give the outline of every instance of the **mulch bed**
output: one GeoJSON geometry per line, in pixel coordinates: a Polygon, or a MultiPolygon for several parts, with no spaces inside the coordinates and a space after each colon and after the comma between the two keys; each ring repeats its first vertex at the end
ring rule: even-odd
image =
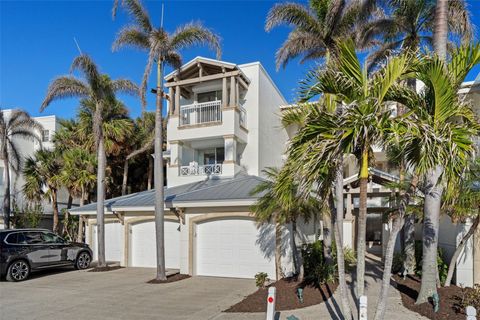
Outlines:
{"type": "Polygon", "coordinates": [[[466,291],[471,290],[470,288],[463,288],[452,285],[448,287],[444,287],[438,288],[438,292],[440,299],[440,308],[437,314],[433,309],[433,304],[428,302],[416,306],[415,302],[421,285],[420,278],[416,277],[407,277],[404,281],[403,278],[397,275],[394,278],[397,289],[401,294],[402,302],[405,307],[426,317],[433,320],[441,319],[464,320],[466,317],[464,309],[460,304],[461,302],[461,298],[466,291]]]}
{"type": "Polygon", "coordinates": [[[160,284],[169,283],[186,279],[191,277],[190,275],[182,274],[178,273],[176,274],[167,276],[167,280],[159,280],[153,279],[147,282],[147,283],[154,284],[160,284]]]}
{"type": "Polygon", "coordinates": [[[118,266],[107,266],[105,267],[95,267],[89,270],[88,272],[106,272],[116,270],[123,268],[124,267],[118,266]]]}
{"type": "MultiPolygon", "coordinates": [[[[327,285],[323,285],[319,287],[311,286],[298,282],[293,278],[285,278],[271,284],[270,286],[276,287],[276,299],[275,310],[289,310],[301,308],[321,303],[329,299],[333,294],[338,286],[335,282],[327,285]],[[304,303],[300,303],[297,294],[297,288],[303,288],[304,303]]],[[[243,299],[243,300],[224,311],[226,312],[265,312],[267,307],[268,286],[267,288],[261,288],[243,299]]]]}

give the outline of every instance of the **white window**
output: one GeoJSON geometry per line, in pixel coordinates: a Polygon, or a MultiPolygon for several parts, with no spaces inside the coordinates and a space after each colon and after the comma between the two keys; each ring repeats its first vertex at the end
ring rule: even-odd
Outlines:
{"type": "Polygon", "coordinates": [[[50,135],[49,130],[42,130],[42,142],[49,142],[50,140],[50,135]]]}

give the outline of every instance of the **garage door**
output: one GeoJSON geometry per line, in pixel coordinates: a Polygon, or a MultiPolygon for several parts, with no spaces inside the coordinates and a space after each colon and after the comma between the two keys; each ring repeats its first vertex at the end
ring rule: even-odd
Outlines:
{"type": "MultiPolygon", "coordinates": [[[[111,223],[105,223],[105,255],[107,261],[121,261],[122,257],[122,249],[124,245],[124,241],[123,240],[124,236],[123,225],[119,222],[113,222],[111,223]]],[[[91,246],[94,254],[94,260],[98,260],[97,249],[98,251],[97,238],[97,226],[93,225],[92,242],[91,246]]]]}
{"type": "MultiPolygon", "coordinates": [[[[154,221],[150,221],[146,222],[133,224],[131,228],[131,245],[130,249],[131,259],[130,265],[136,267],[156,267],[156,249],[155,226],[154,221]]],[[[180,266],[180,237],[179,222],[165,221],[165,260],[166,268],[171,268],[178,269],[180,266]]]]}
{"type": "Polygon", "coordinates": [[[196,275],[227,277],[253,278],[256,273],[261,272],[266,272],[272,280],[275,278],[275,261],[274,257],[275,243],[274,228],[266,228],[259,232],[254,221],[250,219],[244,219],[237,218],[233,219],[220,219],[197,224],[196,229],[196,275]]]}

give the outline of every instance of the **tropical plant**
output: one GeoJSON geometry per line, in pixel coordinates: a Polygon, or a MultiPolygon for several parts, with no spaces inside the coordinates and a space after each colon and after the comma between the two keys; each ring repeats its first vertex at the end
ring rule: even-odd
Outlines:
{"type": "MultiPolygon", "coordinates": [[[[180,50],[197,45],[208,45],[217,52],[217,57],[220,57],[220,48],[218,36],[198,23],[190,23],[179,27],[172,33],[168,33],[163,26],[163,19],[160,27],[154,27],[147,12],[138,0],[121,0],[122,6],[133,20],[133,25],[128,25],[120,30],[112,46],[114,50],[124,47],[133,47],[148,52],[148,57],[140,90],[144,108],[146,104],[147,83],[153,67],[156,63],[157,78],[156,83],[156,99],[154,153],[155,214],[157,252],[157,280],[166,280],[165,266],[164,239],[164,180],[162,147],[163,143],[162,124],[164,91],[162,83],[165,65],[178,69],[182,63],[180,50]]],[[[114,6],[114,15],[119,1],[115,1],[114,6]]]]}
{"type": "Polygon", "coordinates": [[[425,180],[423,193],[425,197],[424,203],[422,284],[417,303],[426,302],[437,290],[436,286],[437,274],[436,255],[438,243],[438,232],[441,202],[444,185],[462,174],[463,170],[468,167],[468,161],[474,148],[472,138],[478,131],[478,125],[475,121],[470,105],[461,99],[457,93],[463,80],[469,71],[480,62],[480,44],[461,47],[453,52],[451,60],[448,64],[436,56],[432,57],[426,56],[414,67],[414,76],[426,85],[420,93],[411,92],[409,102],[404,103],[409,110],[409,116],[403,119],[403,124],[401,144],[405,153],[405,157],[410,166],[415,169],[416,174],[425,180]]]}
{"type": "Polygon", "coordinates": [[[298,220],[301,219],[308,221],[313,218],[316,213],[319,206],[317,200],[312,196],[305,199],[298,194],[298,185],[294,179],[292,174],[288,170],[288,166],[280,170],[275,168],[267,168],[262,171],[267,180],[259,184],[252,190],[252,194],[262,195],[251,208],[257,221],[261,223],[268,223],[273,221],[276,226],[276,251],[275,255],[276,259],[277,279],[281,273],[281,266],[280,262],[281,252],[281,243],[283,238],[281,234],[281,226],[291,223],[293,232],[291,244],[292,253],[294,258],[294,265],[299,281],[303,281],[304,272],[301,252],[298,251],[295,239],[298,232],[296,225],[298,220]]]}
{"type": "Polygon", "coordinates": [[[20,208],[14,201],[11,220],[11,224],[16,228],[38,228],[43,217],[44,216],[43,207],[40,203],[27,203],[20,208]]]}
{"type": "Polygon", "coordinates": [[[5,186],[3,204],[3,213],[5,224],[5,228],[10,229],[11,202],[10,177],[11,176],[10,172],[11,168],[15,172],[20,172],[22,165],[22,157],[19,144],[18,146],[18,139],[33,140],[39,142],[41,145],[41,140],[38,134],[43,128],[40,124],[30,117],[28,113],[20,110],[13,110],[8,116],[4,111],[0,109],[0,158],[4,163],[5,186]]]}
{"type": "MultiPolygon", "coordinates": [[[[387,0],[383,9],[376,10],[371,19],[360,28],[357,36],[359,45],[366,48],[374,47],[371,51],[367,59],[367,65],[371,68],[379,67],[385,60],[389,56],[393,54],[410,53],[415,53],[421,50],[427,50],[433,47],[433,21],[435,17],[436,1],[430,0],[421,0],[417,1],[405,0],[387,0]]],[[[451,29],[451,39],[459,38],[466,43],[471,40],[473,33],[473,28],[470,19],[470,15],[464,0],[448,1],[448,25],[451,29]]],[[[450,47],[454,49],[454,44],[450,42],[450,47]]]]}
{"type": "Polygon", "coordinates": [[[75,58],[71,67],[71,72],[78,70],[83,76],[83,78],[78,78],[72,75],[58,77],[51,83],[41,107],[42,112],[53,100],[75,97],[83,99],[88,99],[95,105],[95,109],[93,119],[93,129],[98,162],[97,169],[97,199],[98,245],[98,267],[106,267],[105,254],[104,202],[105,198],[105,178],[106,158],[105,143],[103,127],[103,108],[115,100],[115,93],[121,92],[133,95],[137,95],[139,90],[135,84],[128,80],[122,79],[112,80],[107,76],[100,73],[98,67],[88,55],[82,54],[75,58]]]}
{"type": "Polygon", "coordinates": [[[61,178],[60,174],[61,170],[61,158],[59,152],[55,150],[38,150],[33,156],[26,159],[23,171],[25,182],[23,189],[24,196],[30,201],[37,202],[44,198],[48,199],[52,206],[53,222],[52,231],[58,234],[59,232],[59,219],[58,196],[58,192],[62,186],[61,178]]]}

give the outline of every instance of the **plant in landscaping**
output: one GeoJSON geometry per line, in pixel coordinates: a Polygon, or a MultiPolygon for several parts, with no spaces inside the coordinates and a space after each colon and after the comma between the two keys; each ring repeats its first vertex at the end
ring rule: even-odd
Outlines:
{"type": "Polygon", "coordinates": [[[255,274],[255,281],[257,288],[265,288],[266,284],[270,279],[268,278],[268,274],[264,272],[257,272],[259,273],[255,274]]]}
{"type": "Polygon", "coordinates": [[[35,228],[39,227],[41,221],[44,214],[42,205],[38,203],[31,203],[26,205],[21,208],[19,208],[17,204],[13,202],[12,219],[12,225],[16,228],[35,228]]]}

